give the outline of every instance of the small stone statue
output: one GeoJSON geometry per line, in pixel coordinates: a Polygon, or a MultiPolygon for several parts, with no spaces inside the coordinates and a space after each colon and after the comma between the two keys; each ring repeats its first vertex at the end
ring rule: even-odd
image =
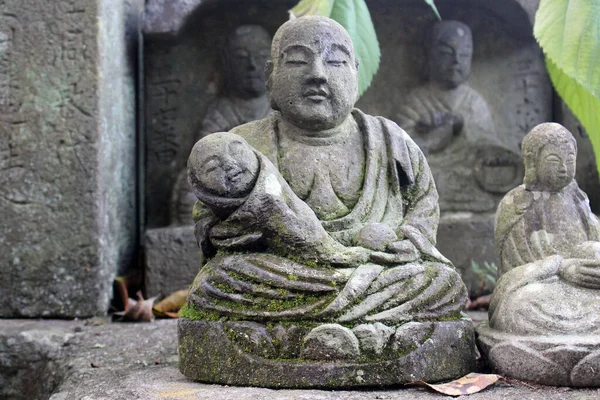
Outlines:
{"type": "MultiPolygon", "coordinates": [[[[269,103],[266,94],[264,67],[270,53],[271,37],[265,29],[257,25],[242,25],[235,29],[230,35],[222,52],[222,59],[224,71],[224,92],[213,101],[209,106],[202,122],[198,135],[198,139],[213,133],[228,131],[239,125],[266,117],[270,111],[269,103]]],[[[193,206],[196,200],[187,183],[187,171],[183,170],[178,176],[174,188],[172,198],[171,217],[172,223],[179,225],[193,224],[192,213],[193,206]]]]}
{"type": "Polygon", "coordinates": [[[195,280],[179,322],[180,369],[185,375],[199,380],[229,384],[281,387],[337,387],[396,384],[420,379],[434,381],[461,376],[474,366],[472,323],[461,315],[466,299],[466,288],[449,261],[434,246],[439,213],[436,188],[424,155],[407,134],[393,122],[352,109],[358,97],[357,61],[349,34],[337,23],[325,17],[304,17],[284,23],[275,35],[267,68],[267,88],[273,113],[263,119],[199,140],[188,160],[190,183],[198,200],[194,208],[195,233],[206,260],[195,280]]]}
{"type": "Polygon", "coordinates": [[[492,365],[502,373],[518,378],[554,385],[600,386],[600,222],[591,211],[587,197],[574,179],[577,145],[573,135],[561,125],[554,123],[545,123],[537,126],[523,139],[522,146],[525,168],[524,183],[507,194],[499,205],[496,217],[495,240],[499,261],[499,279],[491,300],[489,327],[479,328],[480,342],[492,365]]]}
{"type": "Polygon", "coordinates": [[[460,21],[442,21],[434,24],[427,42],[427,60],[428,82],[410,93],[397,118],[399,124],[424,148],[440,194],[440,207],[442,211],[468,211],[481,212],[494,210],[499,199],[496,194],[505,193],[522,178],[519,155],[508,149],[497,136],[486,101],[466,83],[470,74],[473,48],[471,29],[460,21]]]}
{"type": "Polygon", "coordinates": [[[247,142],[241,137],[232,133],[221,132],[209,135],[197,142],[190,155],[188,162],[189,180],[195,195],[200,200],[216,214],[222,214],[231,208],[230,203],[238,199],[235,209],[240,206],[253,187],[258,176],[259,161],[257,156],[247,142]]]}

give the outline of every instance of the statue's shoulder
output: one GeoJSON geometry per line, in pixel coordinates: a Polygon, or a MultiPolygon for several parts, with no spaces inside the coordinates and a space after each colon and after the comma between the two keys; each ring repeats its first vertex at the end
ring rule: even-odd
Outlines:
{"type": "Polygon", "coordinates": [[[276,159],[277,149],[277,144],[275,128],[276,120],[276,116],[273,112],[266,117],[262,119],[246,123],[233,128],[230,132],[238,135],[242,137],[254,148],[266,156],[270,158],[274,156],[276,159]]]}
{"type": "Polygon", "coordinates": [[[532,205],[535,198],[534,193],[526,189],[524,184],[522,184],[508,192],[499,203],[497,214],[505,213],[509,213],[517,215],[526,212],[532,205]]]}
{"type": "Polygon", "coordinates": [[[365,113],[358,109],[354,109],[353,113],[358,120],[362,120],[364,125],[378,131],[386,134],[395,140],[394,142],[398,141],[412,147],[413,146],[418,149],[418,147],[408,133],[395,122],[382,116],[373,116],[365,113]]]}

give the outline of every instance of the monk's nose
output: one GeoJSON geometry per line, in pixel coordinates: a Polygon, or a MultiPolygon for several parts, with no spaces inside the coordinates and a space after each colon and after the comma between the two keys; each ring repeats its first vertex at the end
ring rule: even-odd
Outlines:
{"type": "Polygon", "coordinates": [[[248,63],[247,68],[249,71],[253,71],[257,70],[258,66],[255,57],[251,56],[249,56],[248,59],[248,63]]]}
{"type": "Polygon", "coordinates": [[[322,60],[315,60],[311,65],[309,72],[309,77],[308,75],[309,82],[313,83],[322,84],[327,82],[327,77],[324,66],[322,60]]]}

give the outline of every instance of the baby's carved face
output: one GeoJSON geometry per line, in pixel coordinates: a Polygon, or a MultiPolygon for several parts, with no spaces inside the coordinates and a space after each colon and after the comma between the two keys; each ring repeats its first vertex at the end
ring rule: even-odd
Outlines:
{"type": "Polygon", "coordinates": [[[246,196],[252,189],[257,179],[259,167],[258,158],[249,144],[240,136],[230,133],[214,133],[197,142],[193,149],[188,162],[190,177],[192,182],[196,181],[201,188],[215,195],[226,197],[235,198],[246,196]]]}

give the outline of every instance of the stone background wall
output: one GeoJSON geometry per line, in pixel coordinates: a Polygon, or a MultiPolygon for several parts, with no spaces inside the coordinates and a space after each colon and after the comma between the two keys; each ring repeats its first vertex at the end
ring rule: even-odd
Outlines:
{"type": "Polygon", "coordinates": [[[0,207],[2,218],[0,225],[0,317],[80,317],[106,313],[111,295],[112,280],[117,270],[131,262],[135,251],[136,170],[135,157],[135,55],[126,44],[135,40],[140,1],[100,0],[0,0],[0,207]]]}

